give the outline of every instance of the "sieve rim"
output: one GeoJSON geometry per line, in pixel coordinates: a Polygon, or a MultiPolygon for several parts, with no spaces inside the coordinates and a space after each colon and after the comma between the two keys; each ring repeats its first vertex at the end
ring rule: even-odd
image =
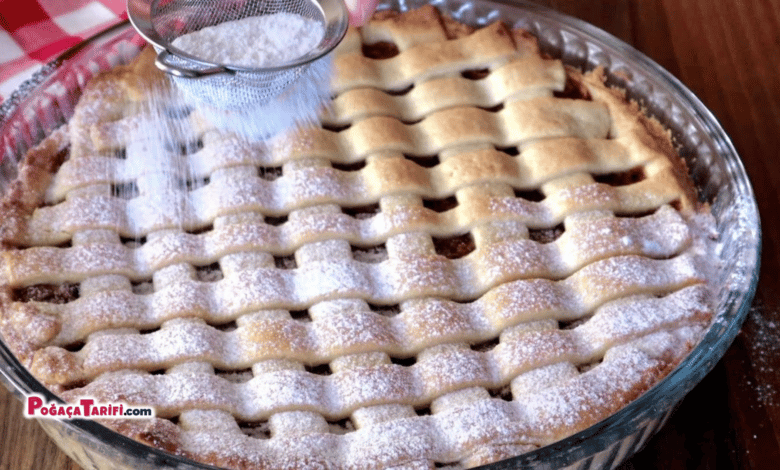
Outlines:
{"type": "MultiPolygon", "coordinates": [[[[163,51],[170,55],[193,63],[199,67],[222,70],[205,75],[212,75],[216,73],[269,73],[282,71],[308,64],[321,58],[331,52],[345,37],[348,29],[348,11],[343,0],[308,0],[321,11],[325,20],[325,34],[315,48],[303,55],[292,60],[270,66],[258,67],[249,67],[231,64],[226,64],[205,60],[192,55],[176,47],[161,37],[152,24],[152,7],[157,4],[160,0],[127,0],[127,11],[130,22],[140,36],[154,47],[159,56],[163,51]]],[[[186,67],[178,66],[180,68],[198,73],[199,69],[186,69],[186,67]]]]}

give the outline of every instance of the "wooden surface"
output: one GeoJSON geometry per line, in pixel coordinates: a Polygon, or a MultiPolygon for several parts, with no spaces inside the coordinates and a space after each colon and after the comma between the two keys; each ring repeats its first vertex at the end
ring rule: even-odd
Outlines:
{"type": "MultiPolygon", "coordinates": [[[[780,0],[558,0],[537,1],[598,26],[639,49],[680,79],[704,102],[720,121],[732,139],[746,166],[758,198],[764,233],[761,278],[755,304],[742,331],[729,351],[715,369],[684,401],[665,428],[653,439],[645,450],[624,464],[621,470],[646,469],[780,469],[780,298],[780,225],[777,221],[780,211],[780,0]]],[[[0,469],[47,469],[62,470],[79,468],[56,448],[36,424],[22,417],[22,407],[0,386],[0,469]]]]}

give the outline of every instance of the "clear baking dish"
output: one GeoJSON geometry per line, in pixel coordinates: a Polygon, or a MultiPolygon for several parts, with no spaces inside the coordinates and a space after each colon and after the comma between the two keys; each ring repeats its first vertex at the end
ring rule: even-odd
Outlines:
{"type": "MultiPolygon", "coordinates": [[[[586,69],[604,65],[612,84],[624,88],[630,98],[640,101],[652,115],[669,128],[687,162],[701,199],[710,203],[721,239],[717,250],[722,264],[716,278],[718,315],[703,340],[678,367],[652,389],[614,415],[581,432],[543,448],[488,466],[494,469],[525,468],[612,469],[639,450],[664,423],[680,401],[719,361],[741,327],[757,284],[760,247],[760,224],[755,200],[747,175],[731,142],[713,115],[683,84],[643,54],[614,37],[586,23],[539,6],[523,2],[447,0],[392,0],[379,6],[407,10],[430,2],[460,21],[478,26],[502,19],[510,26],[528,30],[538,37],[544,51],[570,65],[586,69]]],[[[0,192],[16,177],[16,166],[27,150],[70,117],[83,87],[94,74],[128,61],[137,54],[144,42],[126,22],[98,35],[64,54],[19,88],[0,109],[0,192]]],[[[138,443],[89,420],[60,421],[40,420],[41,426],[71,458],[85,468],[106,469],[211,468],[138,443]]],[[[0,342],[0,379],[18,399],[35,392],[53,401],[54,397],[17,362],[5,345],[0,342]]]]}

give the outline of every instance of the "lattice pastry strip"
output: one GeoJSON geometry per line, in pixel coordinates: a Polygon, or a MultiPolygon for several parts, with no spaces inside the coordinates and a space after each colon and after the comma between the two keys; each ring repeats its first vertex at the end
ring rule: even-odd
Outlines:
{"type": "MultiPolygon", "coordinates": [[[[338,173],[328,176],[319,174],[315,175],[314,172],[322,173],[323,170],[327,171],[327,169],[316,169],[312,168],[307,171],[297,172],[290,177],[297,177],[301,181],[282,179],[278,184],[274,185],[270,188],[262,188],[264,182],[267,187],[268,183],[263,181],[258,181],[260,188],[255,183],[254,187],[238,187],[238,192],[233,185],[233,193],[232,200],[224,201],[220,201],[220,207],[229,202],[236,204],[240,204],[242,200],[246,201],[245,194],[251,194],[255,197],[248,198],[250,203],[253,199],[258,199],[265,195],[269,190],[273,191],[273,195],[269,196],[271,200],[277,200],[282,197],[281,205],[285,205],[284,199],[291,198],[290,193],[303,192],[304,197],[322,198],[320,188],[325,186],[311,185],[312,178],[317,178],[317,180],[328,179],[335,177],[338,178],[338,173]],[[315,190],[313,194],[311,190],[315,190]]],[[[153,228],[146,229],[149,231],[161,229],[167,218],[165,205],[169,204],[164,197],[154,192],[147,192],[162,201],[151,204],[147,201],[139,200],[130,202],[127,209],[130,215],[129,220],[142,220],[149,221],[153,228]],[[143,213],[136,213],[136,211],[143,211],[143,213]],[[139,217],[132,217],[137,214],[139,217]],[[134,205],[139,207],[134,209],[134,205]]],[[[437,135],[441,134],[443,127],[437,118],[417,125],[407,126],[412,132],[406,136],[406,143],[402,140],[397,144],[398,149],[402,150],[420,139],[427,139],[427,136],[437,135]]],[[[374,139],[371,135],[381,131],[375,126],[382,123],[376,123],[372,124],[368,121],[364,121],[370,125],[361,125],[361,129],[357,129],[359,140],[374,139]]],[[[212,185],[205,188],[199,192],[193,193],[193,204],[198,205],[197,194],[203,194],[209,202],[213,200],[210,193],[215,192],[223,194],[222,188],[217,185],[212,185]]],[[[442,141],[442,145],[454,145],[459,140],[464,143],[464,137],[458,135],[456,127],[447,134],[441,136],[442,141]]],[[[544,126],[539,127],[530,120],[517,123],[520,127],[531,126],[528,131],[545,133],[544,126]],[[535,131],[534,126],[538,127],[535,131]]],[[[100,174],[96,175],[95,179],[106,179],[106,170],[110,170],[110,168],[104,168],[103,165],[97,165],[97,168],[85,167],[84,170],[93,169],[102,170],[100,174]]],[[[200,212],[200,218],[204,221],[214,216],[213,212],[208,212],[208,207],[199,211],[194,209],[196,213],[200,212]]],[[[465,142],[473,143],[480,141],[488,137],[477,135],[482,133],[477,133],[472,137],[466,138],[465,142]]],[[[100,202],[95,202],[90,206],[102,213],[104,208],[100,202]]],[[[186,223],[185,221],[185,226],[201,225],[205,222],[198,221],[186,223]]],[[[348,185],[354,187],[353,192],[360,193],[361,188],[359,184],[348,185]]],[[[178,195],[174,193],[170,196],[175,201],[182,199],[184,195],[178,195]]],[[[184,200],[184,212],[191,212],[192,210],[188,210],[188,200],[184,200]]],[[[344,190],[349,190],[337,181],[335,188],[344,188],[344,190]]],[[[162,159],[155,156],[149,163],[158,161],[162,159]]],[[[113,223],[119,223],[121,227],[124,225],[121,220],[114,220],[113,223]]],[[[81,205],[82,196],[74,204],[81,205]]],[[[571,131],[575,133],[581,132],[576,127],[571,131]]],[[[85,182],[76,182],[75,186],[83,185],[85,182]]],[[[344,177],[348,181],[355,179],[348,176],[344,177]]],[[[148,165],[138,165],[134,163],[135,166],[143,168],[148,165]]],[[[62,194],[63,190],[59,190],[55,195],[62,194]]],[[[323,185],[329,181],[322,181],[323,185]]],[[[72,217],[66,217],[66,219],[72,219],[72,217]]],[[[127,135],[125,132],[120,135],[127,135]]],[[[169,175],[172,178],[176,175],[169,175]]],[[[144,154],[148,153],[141,151],[144,154]]],[[[377,147],[380,149],[384,147],[377,147]]]]}
{"type": "MultiPolygon", "coordinates": [[[[173,284],[150,297],[133,295],[129,292],[103,292],[93,297],[85,297],[65,305],[58,305],[39,303],[20,305],[16,308],[11,309],[13,321],[20,326],[30,324],[32,319],[52,322],[56,318],[56,329],[49,328],[53,335],[59,334],[57,342],[64,344],[83,338],[90,332],[105,327],[117,327],[140,323],[145,328],[151,328],[170,318],[188,313],[219,323],[231,320],[241,313],[263,305],[251,303],[226,311],[211,311],[212,305],[217,305],[214,295],[218,291],[212,291],[209,286],[217,284],[203,284],[184,282],[179,285],[173,284]],[[123,306],[121,317],[112,312],[119,305],[123,306]]],[[[627,247],[627,238],[638,246],[662,248],[664,242],[672,241],[675,236],[662,240],[645,238],[634,233],[618,231],[614,243],[599,246],[585,241],[581,252],[587,256],[593,251],[598,252],[613,245],[627,247]]],[[[687,234],[681,232],[681,237],[667,247],[670,251],[662,250],[656,253],[663,258],[687,243],[687,234]]],[[[571,244],[576,238],[577,230],[573,229],[562,237],[561,243],[571,244]]],[[[226,277],[231,278],[233,269],[227,264],[229,256],[225,256],[221,264],[226,277]]],[[[594,231],[599,232],[609,226],[596,224],[591,226],[579,235],[594,231]]],[[[268,263],[267,267],[274,267],[271,257],[267,255],[268,263]]],[[[504,256],[498,256],[499,260],[509,259],[504,256]]],[[[38,339],[40,345],[47,340],[38,339]]]]}
{"type": "MultiPolygon", "coordinates": [[[[285,160],[319,157],[341,163],[352,163],[365,158],[368,154],[391,150],[417,155],[430,155],[459,145],[487,142],[500,146],[518,145],[539,139],[560,137],[605,138],[611,124],[605,106],[598,102],[547,97],[509,102],[501,110],[493,112],[473,107],[458,107],[434,112],[417,124],[405,124],[400,120],[385,116],[372,117],[356,122],[348,129],[338,132],[314,128],[300,131],[276,140],[271,150],[280,153],[285,160]]],[[[97,151],[125,147],[132,142],[132,132],[111,132],[104,135],[107,139],[96,142],[97,151]]],[[[116,126],[124,128],[123,122],[117,122],[116,126]]]]}
{"type": "MultiPolygon", "coordinates": [[[[465,280],[481,279],[480,283],[490,286],[507,280],[532,277],[536,272],[552,278],[564,277],[580,267],[604,257],[635,253],[664,258],[676,254],[690,243],[688,229],[672,209],[666,208],[651,216],[641,219],[617,219],[609,217],[578,217],[569,219],[567,231],[557,240],[548,244],[541,244],[520,238],[481,248],[461,261],[450,261],[455,266],[445,271],[458,272],[465,280]],[[599,238],[588,238],[597,233],[599,238]]],[[[207,265],[220,258],[224,275],[229,280],[221,282],[228,288],[235,285],[233,270],[228,263],[230,254],[238,248],[271,251],[269,246],[257,245],[254,237],[241,242],[233,237],[223,250],[214,249],[218,240],[223,242],[225,233],[217,232],[215,238],[205,238],[216,244],[198,243],[198,236],[185,236],[178,234],[165,234],[151,240],[141,248],[131,249],[119,244],[99,244],[100,240],[93,240],[89,244],[68,249],[42,248],[7,253],[4,262],[9,280],[15,285],[72,282],[98,275],[119,274],[136,279],[143,279],[151,273],[179,263],[207,265]],[[72,273],[59,279],[46,270],[50,265],[68,266],[72,273]],[[104,264],[96,265],[92,262],[98,254],[114,253],[104,257],[104,264]],[[138,273],[136,262],[147,266],[148,271],[138,273]]],[[[107,307],[125,297],[121,303],[139,305],[131,311],[146,311],[155,306],[161,310],[140,315],[131,315],[122,320],[105,315],[99,298],[77,300],[64,306],[37,304],[37,309],[62,319],[61,341],[66,343],[83,337],[86,333],[79,325],[92,324],[94,328],[141,320],[148,327],[153,320],[161,321],[182,311],[182,307],[175,308],[164,300],[184,288],[193,287],[204,295],[197,310],[210,319],[223,321],[227,319],[212,316],[207,307],[216,303],[211,300],[221,288],[216,284],[214,289],[185,281],[186,286],[171,285],[172,294],[163,292],[163,285],[156,285],[160,292],[147,300],[143,296],[134,301],[129,293],[114,295],[107,307]]],[[[386,263],[375,267],[377,283],[384,272],[394,266],[386,263]]],[[[264,268],[274,268],[272,257],[266,254],[268,261],[264,268]]],[[[250,307],[246,306],[230,313],[234,315],[250,307]]],[[[403,269],[403,258],[395,266],[403,269]]],[[[229,224],[225,229],[236,228],[229,224]]]]}
{"type": "Polygon", "coordinates": [[[411,12],[401,20],[399,15],[389,11],[381,12],[374,16],[370,22],[360,29],[352,29],[348,31],[348,35],[336,51],[342,53],[347,51],[360,50],[364,44],[370,45],[385,42],[391,43],[403,52],[417,45],[433,42],[442,42],[454,37],[447,29],[442,17],[438,10],[428,5],[411,12]]]}
{"type": "MultiPolygon", "coordinates": [[[[120,243],[117,235],[71,248],[39,247],[5,253],[0,262],[6,268],[2,276],[13,286],[26,286],[38,283],[78,282],[90,276],[108,274],[122,274],[133,280],[149,278],[153,272],[174,263],[185,262],[200,266],[212,264],[229,253],[257,250],[280,255],[292,254],[305,243],[321,239],[343,239],[357,246],[372,246],[398,236],[387,232],[372,233],[368,230],[378,224],[361,223],[339,212],[310,211],[290,220],[284,231],[256,220],[216,227],[210,231],[197,235],[175,232],[164,232],[148,239],[144,244],[132,248],[120,243]],[[49,267],[54,265],[66,268],[63,272],[51,273],[49,267]]],[[[673,255],[684,246],[689,237],[686,223],[667,206],[652,215],[641,218],[615,218],[606,213],[601,216],[569,216],[565,225],[567,233],[558,241],[543,246],[530,242],[497,243],[484,250],[478,246],[475,254],[455,263],[467,265],[453,269],[487,272],[499,270],[509,276],[527,275],[543,266],[545,275],[552,278],[564,277],[585,264],[603,256],[634,253],[657,257],[673,255]],[[526,263],[513,262],[516,253],[525,253],[526,263]],[[587,237],[595,234],[599,235],[595,242],[587,237]]],[[[472,221],[461,221],[462,230],[455,226],[452,232],[437,232],[438,221],[434,219],[415,227],[408,224],[400,228],[428,229],[429,234],[447,236],[469,229],[472,221]]],[[[467,205],[461,212],[469,213],[467,205]]]]}
{"type": "MultiPolygon", "coordinates": [[[[150,157],[139,152],[126,155],[124,159],[96,155],[66,160],[56,173],[47,193],[47,202],[51,203],[63,200],[68,192],[83,186],[94,184],[123,184],[132,182],[143,176],[146,170],[144,166],[150,157]]],[[[189,155],[178,155],[180,160],[177,165],[173,165],[167,169],[178,177],[205,178],[220,169],[241,165],[270,166],[280,166],[282,162],[273,162],[268,159],[264,145],[247,141],[232,135],[213,132],[208,132],[198,137],[202,139],[202,148],[189,155]]]]}
{"type": "Polygon", "coordinates": [[[360,51],[335,51],[334,64],[335,71],[331,86],[333,93],[338,94],[350,89],[361,87],[372,87],[387,90],[397,90],[405,88],[414,82],[467,69],[479,69],[502,64],[518,52],[512,36],[503,24],[495,23],[465,37],[448,41],[417,44],[394,57],[382,60],[368,58],[360,51]]]}
{"type": "Polygon", "coordinates": [[[154,64],[154,50],[147,48],[140,53],[140,58],[125,66],[118,66],[91,79],[83,91],[69,123],[70,139],[71,143],[70,158],[75,159],[85,155],[94,155],[95,149],[90,129],[97,124],[119,120],[135,113],[147,103],[152,102],[160,97],[156,94],[163,90],[170,90],[164,74],[160,74],[154,64]]]}
{"type": "MultiPolygon", "coordinates": [[[[465,345],[450,344],[428,348],[418,355],[416,364],[406,367],[389,364],[377,364],[359,368],[342,369],[329,376],[319,376],[303,371],[276,371],[256,376],[245,383],[235,384],[213,375],[192,374],[156,375],[123,372],[99,376],[82,390],[69,392],[116,400],[118,394],[126,393],[139,403],[152,404],[160,417],[176,416],[181,410],[202,407],[223,409],[245,421],[263,420],[279,410],[301,409],[314,411],[331,419],[342,419],[361,407],[401,402],[421,406],[449,392],[473,386],[496,389],[506,385],[519,374],[564,361],[576,364],[587,364],[602,357],[606,350],[647,334],[697,324],[710,315],[703,301],[703,287],[690,287],[663,298],[625,299],[602,306],[590,320],[571,330],[545,330],[502,335],[500,343],[491,351],[475,352],[465,345]]],[[[163,327],[164,331],[182,330],[197,335],[189,338],[167,335],[167,348],[205,351],[207,346],[216,346],[215,351],[227,351],[228,347],[221,348],[211,339],[195,333],[194,322],[182,320],[163,327]],[[198,338],[206,341],[193,343],[187,340],[198,338]]],[[[133,357],[140,366],[144,363],[144,357],[133,357]]],[[[213,359],[216,366],[224,369],[225,365],[213,359]]],[[[211,360],[201,352],[195,354],[211,360]]]]}
{"type": "MultiPolygon", "coordinates": [[[[215,420],[193,420],[189,429],[175,431],[173,439],[188,452],[209,454],[213,457],[236,458],[234,451],[239,441],[243,459],[256,465],[270,462],[290,464],[315,462],[348,468],[368,459],[378,465],[400,461],[421,459],[439,462],[456,462],[471,454],[474,448],[511,443],[531,445],[544,445],[570,433],[572,429],[582,428],[613,412],[638,392],[647,389],[670,365],[680,359],[672,352],[695,337],[695,329],[681,328],[673,332],[660,332],[610,350],[601,364],[567,382],[526,395],[509,402],[498,399],[486,399],[423,417],[392,420],[343,435],[314,433],[295,438],[248,439],[236,432],[226,432],[225,425],[212,427],[215,420]],[[583,403],[588,402],[583,414],[583,403]]],[[[121,376],[137,386],[145,383],[143,375],[131,374],[121,376]]],[[[107,398],[116,392],[108,392],[107,398]]]]}
{"type": "Polygon", "coordinates": [[[332,105],[322,117],[323,126],[341,126],[373,116],[390,116],[405,122],[417,121],[434,112],[447,108],[467,106],[491,108],[507,101],[533,98],[552,95],[556,91],[563,91],[566,78],[562,64],[558,61],[544,60],[537,56],[526,56],[519,58],[514,58],[509,62],[494,69],[483,79],[475,80],[464,78],[460,76],[437,78],[415,83],[412,89],[400,95],[373,88],[356,88],[342,93],[334,98],[332,105]]]}
{"type": "Polygon", "coordinates": [[[624,92],[604,86],[606,79],[603,69],[598,69],[593,73],[582,76],[575,72],[571,72],[575,80],[583,84],[595,100],[602,102],[608,107],[611,118],[611,127],[609,135],[623,143],[630,152],[642,155],[647,159],[655,158],[668,164],[674,180],[668,183],[678,188],[682,195],[679,201],[682,212],[689,213],[698,205],[694,187],[690,182],[685,162],[678,156],[672,142],[669,131],[664,128],[657,120],[649,118],[641,112],[638,104],[634,102],[627,102],[624,92]]]}
{"type": "MultiPolygon", "coordinates": [[[[228,368],[239,369],[259,360],[276,358],[282,355],[304,361],[326,362],[337,355],[363,351],[367,347],[379,348],[395,355],[409,356],[421,348],[461,334],[480,340],[489,337],[508,325],[556,312],[564,318],[577,318],[599,306],[628,292],[663,293],[700,282],[691,259],[684,255],[673,259],[657,261],[634,257],[611,258],[587,266],[562,282],[539,279],[514,281],[500,286],[486,295],[484,300],[462,306],[456,303],[422,303],[408,313],[389,320],[376,314],[334,315],[327,322],[307,324],[280,316],[258,321],[246,316],[240,318],[239,329],[224,334],[197,319],[184,329],[173,328],[146,335],[92,336],[81,351],[73,353],[58,347],[48,347],[35,354],[31,368],[51,383],[71,383],[102,372],[123,367],[132,355],[136,366],[154,370],[176,357],[201,360],[204,355],[228,368]],[[143,359],[131,354],[135,350],[145,351],[143,359]],[[406,326],[408,320],[420,327],[406,326]],[[449,330],[441,326],[448,321],[449,330]]],[[[297,311],[307,305],[295,302],[296,293],[287,291],[281,283],[271,285],[255,276],[244,276],[240,281],[248,283],[221,290],[226,294],[209,298],[207,285],[180,283],[155,295],[155,304],[168,311],[178,311],[170,317],[204,316],[203,311],[212,308],[222,316],[221,323],[237,316],[236,309],[243,313],[259,309],[283,308],[297,311]],[[256,299],[248,305],[242,305],[254,296],[265,297],[273,303],[266,304],[256,299]]],[[[155,324],[157,319],[149,319],[146,312],[157,310],[120,294],[109,294],[83,303],[99,312],[109,312],[119,305],[138,324],[155,324]]],[[[18,316],[30,316],[23,305],[18,316]]],[[[414,284],[408,288],[417,292],[420,288],[414,284]]]]}
{"type": "MultiPolygon", "coordinates": [[[[198,134],[202,133],[202,129],[194,129],[178,124],[186,119],[167,118],[161,122],[160,113],[166,113],[165,109],[154,108],[148,109],[147,106],[154,106],[158,103],[145,104],[139,103],[137,111],[115,121],[105,122],[98,121],[87,128],[94,147],[94,152],[105,152],[130,145],[150,141],[158,146],[170,145],[169,143],[196,139],[198,134]],[[122,144],[118,146],[105,146],[108,142],[122,144]]],[[[89,156],[91,153],[83,152],[78,156],[89,156]]],[[[155,148],[151,150],[159,153],[160,148],[155,148]]]]}
{"type": "Polygon", "coordinates": [[[434,155],[444,150],[458,146],[488,143],[502,147],[522,145],[539,139],[563,137],[605,138],[611,124],[605,108],[601,103],[548,97],[506,103],[503,109],[494,112],[472,107],[462,107],[442,110],[429,115],[419,123],[406,125],[396,119],[388,117],[374,117],[356,122],[350,128],[340,132],[335,132],[319,129],[309,129],[291,137],[295,144],[286,146],[284,140],[276,144],[272,151],[283,152],[288,159],[318,157],[341,163],[354,163],[375,152],[394,151],[417,156],[434,155]]]}
{"type": "Polygon", "coordinates": [[[231,135],[219,134],[215,132],[207,132],[194,141],[183,139],[177,143],[175,138],[165,144],[168,148],[149,151],[148,147],[155,144],[161,145],[163,140],[147,139],[140,144],[135,142],[127,147],[123,158],[102,155],[86,156],[65,161],[57,173],[47,193],[47,202],[51,204],[61,201],[72,191],[84,186],[96,184],[109,184],[119,186],[133,183],[137,180],[146,177],[153,171],[164,173],[165,177],[184,179],[205,179],[215,171],[240,165],[264,166],[268,164],[263,145],[248,142],[231,135]],[[190,152],[182,155],[182,150],[190,152]]]}
{"type": "MultiPolygon", "coordinates": [[[[101,153],[107,156],[125,147],[147,141],[153,141],[156,145],[164,148],[176,142],[195,141],[202,135],[213,129],[204,128],[195,124],[198,115],[186,109],[179,111],[173,117],[167,117],[163,120],[164,124],[160,124],[160,114],[167,113],[165,109],[153,108],[160,103],[154,102],[147,105],[152,108],[148,109],[141,108],[137,111],[115,121],[94,123],[88,129],[93,147],[93,155],[101,153]]],[[[153,151],[160,151],[158,147],[153,151]]]]}
{"type": "Polygon", "coordinates": [[[0,240],[4,243],[24,231],[24,220],[38,207],[45,202],[44,196],[46,188],[52,179],[52,175],[65,157],[69,142],[69,127],[65,125],[55,130],[39,144],[31,149],[25,157],[24,164],[19,165],[17,178],[9,182],[4,180],[5,196],[0,201],[0,214],[4,215],[0,220],[0,240]]]}
{"type": "MultiPolygon", "coordinates": [[[[578,145],[567,139],[558,147],[551,142],[532,147],[518,157],[509,157],[501,152],[477,150],[450,157],[432,169],[426,170],[400,157],[370,159],[367,166],[358,172],[346,172],[322,166],[302,168],[270,181],[250,171],[238,179],[233,172],[220,179],[217,172],[205,186],[188,192],[162,189],[152,194],[126,199],[95,195],[36,210],[25,224],[18,224],[16,232],[7,231],[7,240],[24,240],[31,244],[60,244],[81,227],[110,228],[127,237],[141,237],[154,230],[182,227],[189,229],[206,227],[215,217],[239,211],[256,211],[268,214],[283,214],[302,206],[327,203],[355,205],[372,203],[394,190],[392,183],[411,192],[430,197],[448,197],[460,187],[487,180],[492,177],[521,188],[531,188],[570,172],[591,169],[595,172],[623,171],[638,165],[640,161],[617,162],[622,147],[602,144],[578,145]],[[548,151],[560,149],[560,155],[578,156],[568,164],[558,163],[552,158],[542,166],[543,170],[527,171],[534,162],[543,161],[548,151]],[[169,222],[171,209],[176,209],[185,217],[178,223],[169,222]],[[447,178],[458,173],[467,176],[447,178]]],[[[555,225],[566,215],[577,211],[577,205],[590,194],[588,209],[608,209],[623,213],[642,212],[685,197],[685,193],[677,184],[675,171],[667,161],[658,159],[644,164],[645,179],[632,185],[617,187],[594,185],[563,190],[541,202],[482,200],[478,196],[469,212],[510,213],[523,218],[536,227],[555,225]]],[[[429,215],[385,214],[371,222],[361,222],[368,239],[404,228],[397,222],[418,217],[431,220],[429,215]]]]}

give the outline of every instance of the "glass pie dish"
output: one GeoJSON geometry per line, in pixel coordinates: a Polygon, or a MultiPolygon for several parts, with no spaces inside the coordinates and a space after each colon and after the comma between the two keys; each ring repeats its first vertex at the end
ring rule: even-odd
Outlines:
{"type": "MultiPolygon", "coordinates": [[[[727,137],[711,114],[682,84],[640,53],[590,25],[531,4],[453,1],[435,1],[433,4],[462,22],[480,27],[501,18],[511,27],[527,29],[538,37],[544,51],[567,64],[586,69],[602,65],[608,72],[610,83],[627,90],[629,98],[636,99],[671,131],[687,163],[702,200],[710,203],[720,236],[718,252],[721,264],[714,280],[718,315],[703,340],[679,366],[652,389],[614,415],[581,432],[543,448],[494,464],[492,468],[613,468],[640,448],[662,426],[679,401],[707,374],[724,353],[740,328],[757,282],[760,233],[756,204],[743,167],[727,137]]],[[[142,43],[129,25],[123,24],[98,36],[65,54],[22,87],[2,108],[0,126],[0,186],[6,188],[16,175],[16,165],[28,149],[68,118],[86,82],[97,72],[128,61],[137,54],[142,43]]],[[[42,427],[68,455],[85,468],[210,468],[144,445],[117,434],[90,420],[70,421],[41,420],[42,427]]],[[[0,347],[0,377],[18,398],[35,393],[54,399],[14,358],[5,346],[0,347]]],[[[405,11],[429,2],[414,1],[382,5],[405,11]]]]}

